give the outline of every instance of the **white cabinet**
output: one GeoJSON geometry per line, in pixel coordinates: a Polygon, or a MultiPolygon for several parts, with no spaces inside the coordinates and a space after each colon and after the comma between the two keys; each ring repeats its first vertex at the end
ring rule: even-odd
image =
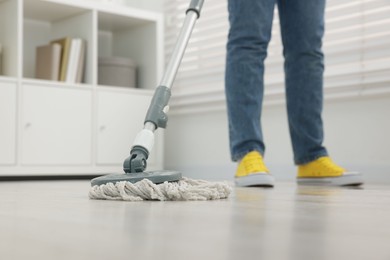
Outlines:
{"type": "MultiPolygon", "coordinates": [[[[16,175],[97,174],[121,171],[123,161],[129,154],[132,143],[136,135],[142,128],[145,115],[155,88],[162,73],[163,63],[163,14],[114,4],[102,1],[48,0],[0,0],[0,43],[3,47],[3,75],[0,75],[0,175],[16,175]],[[35,79],[36,47],[50,43],[54,39],[67,38],[82,38],[86,42],[84,77],[81,84],[76,84],[35,79]],[[128,57],[137,64],[137,89],[98,85],[98,57],[128,57]]],[[[156,132],[155,147],[148,161],[149,169],[162,169],[163,151],[163,136],[161,130],[156,132]]]]}
{"type": "MultiPolygon", "coordinates": [[[[107,89],[99,90],[97,96],[98,107],[97,112],[98,116],[97,123],[97,165],[122,165],[124,160],[128,156],[135,137],[142,130],[144,121],[149,104],[151,100],[152,96],[150,91],[137,91],[137,93],[125,92],[119,90],[115,91],[107,89]]],[[[163,155],[163,129],[158,129],[155,133],[155,143],[147,161],[148,165],[147,170],[158,169],[162,169],[163,155]]]]}
{"type": "Polygon", "coordinates": [[[16,139],[16,100],[16,83],[4,83],[0,82],[0,165],[6,165],[13,164],[17,161],[15,159],[16,153],[15,145],[16,139]]]}
{"type": "Polygon", "coordinates": [[[62,88],[56,87],[52,85],[44,86],[28,85],[23,85],[22,124],[22,165],[91,165],[91,149],[92,113],[91,109],[92,105],[92,95],[91,90],[62,88]]]}
{"type": "Polygon", "coordinates": [[[134,95],[130,93],[126,93],[107,91],[98,91],[98,117],[97,164],[121,164],[129,154],[131,146],[137,133],[142,129],[145,116],[151,97],[150,95],[134,95]]]}

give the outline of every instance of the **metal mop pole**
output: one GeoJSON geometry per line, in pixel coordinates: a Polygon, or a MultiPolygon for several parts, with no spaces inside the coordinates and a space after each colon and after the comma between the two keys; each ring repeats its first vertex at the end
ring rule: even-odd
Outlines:
{"type": "Polygon", "coordinates": [[[146,161],[153,146],[154,142],[154,131],[158,128],[165,128],[168,120],[167,114],[166,114],[169,108],[168,104],[171,94],[171,89],[186,48],[196,22],[200,15],[204,0],[192,0],[186,12],[186,17],[178,38],[160,84],[156,89],[144,121],[144,127],[137,135],[133,144],[130,155],[124,162],[124,170],[126,173],[139,172],[143,172],[146,168],[147,164],[146,161]]]}

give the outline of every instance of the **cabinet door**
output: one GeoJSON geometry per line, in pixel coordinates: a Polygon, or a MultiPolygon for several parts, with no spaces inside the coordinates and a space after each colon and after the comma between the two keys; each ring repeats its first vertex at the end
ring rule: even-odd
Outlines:
{"type": "Polygon", "coordinates": [[[16,140],[16,84],[8,83],[4,83],[0,82],[0,164],[4,165],[7,164],[14,164],[15,162],[16,144],[15,146],[16,140]]]}
{"type": "MultiPolygon", "coordinates": [[[[97,164],[104,164],[121,165],[126,157],[128,156],[135,137],[143,127],[145,116],[151,99],[151,95],[126,93],[121,92],[99,91],[98,94],[98,141],[97,164]]],[[[149,165],[151,160],[152,160],[155,148],[153,149],[150,160],[148,160],[149,165]]]]}
{"type": "Polygon", "coordinates": [[[91,163],[91,159],[92,101],[92,95],[91,90],[81,89],[60,88],[53,86],[45,86],[23,85],[23,106],[22,111],[23,115],[22,134],[22,163],[26,165],[86,165],[91,163]]]}

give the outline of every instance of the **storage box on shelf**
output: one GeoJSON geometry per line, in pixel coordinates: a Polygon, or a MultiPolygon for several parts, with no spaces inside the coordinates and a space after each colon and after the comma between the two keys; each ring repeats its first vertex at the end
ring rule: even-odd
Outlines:
{"type": "MultiPolygon", "coordinates": [[[[121,171],[123,161],[128,154],[134,137],[142,127],[145,113],[162,70],[162,14],[93,1],[57,0],[0,0],[0,43],[3,47],[3,74],[0,78],[0,176],[17,175],[94,174],[121,171]],[[86,42],[83,84],[35,79],[37,46],[46,45],[53,41],[64,37],[79,38],[86,42]],[[98,57],[129,57],[137,66],[137,88],[98,86],[98,57]]],[[[163,136],[157,133],[155,148],[148,163],[151,169],[162,168],[163,136]]]]}
{"type": "Polygon", "coordinates": [[[121,86],[124,87],[136,88],[137,84],[137,67],[135,63],[131,59],[118,57],[99,57],[98,66],[98,84],[103,85],[121,86]]]}

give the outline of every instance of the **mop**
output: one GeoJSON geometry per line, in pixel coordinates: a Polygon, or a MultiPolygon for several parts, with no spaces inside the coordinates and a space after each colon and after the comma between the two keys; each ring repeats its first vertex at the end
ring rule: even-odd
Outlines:
{"type": "Polygon", "coordinates": [[[195,24],[200,15],[204,0],[192,0],[189,7],[186,12],[186,16],[171,57],[159,86],[156,89],[145,118],[143,129],[136,136],[130,152],[130,156],[126,158],[123,164],[124,173],[104,175],[91,180],[91,188],[89,194],[90,199],[119,200],[133,201],[152,200],[157,200],[161,201],[172,200],[210,200],[223,199],[228,197],[232,190],[230,186],[227,182],[210,182],[202,180],[195,180],[183,177],[181,173],[177,171],[145,171],[147,164],[147,160],[154,143],[154,132],[159,128],[166,128],[168,119],[167,114],[169,108],[168,104],[171,94],[171,88],[182,59],[191,34],[195,24]]]}

